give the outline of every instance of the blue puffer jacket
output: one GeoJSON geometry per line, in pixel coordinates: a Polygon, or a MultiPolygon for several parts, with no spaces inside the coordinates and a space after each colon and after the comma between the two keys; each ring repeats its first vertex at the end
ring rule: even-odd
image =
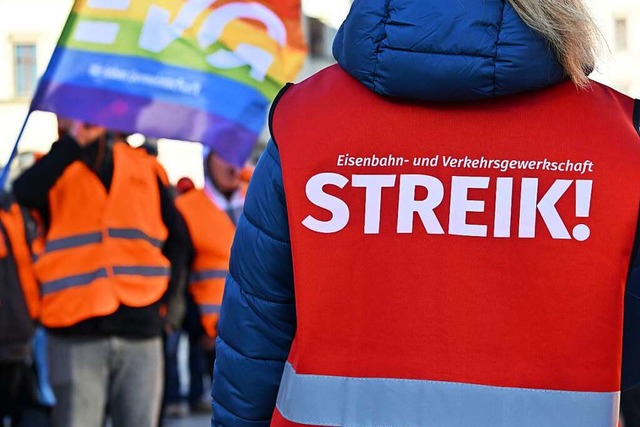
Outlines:
{"type": "MultiPolygon", "coordinates": [[[[525,25],[505,0],[470,0],[461,2],[437,0],[356,0],[346,21],[337,36],[334,46],[334,55],[343,68],[371,89],[384,95],[425,100],[462,101],[510,94],[547,87],[564,79],[564,73],[545,42],[525,25]]],[[[227,280],[220,321],[214,384],[213,388],[214,426],[268,426],[274,409],[280,378],[296,329],[292,265],[286,207],[281,168],[277,146],[271,141],[256,168],[232,250],[230,274],[227,280]]]]}

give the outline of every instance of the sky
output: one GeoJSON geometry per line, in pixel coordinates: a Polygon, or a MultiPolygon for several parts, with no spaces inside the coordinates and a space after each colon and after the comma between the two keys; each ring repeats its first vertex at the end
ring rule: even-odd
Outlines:
{"type": "Polygon", "coordinates": [[[346,16],[350,6],[351,0],[302,0],[303,8],[304,13],[309,16],[321,19],[325,24],[333,27],[338,28],[346,16]]]}

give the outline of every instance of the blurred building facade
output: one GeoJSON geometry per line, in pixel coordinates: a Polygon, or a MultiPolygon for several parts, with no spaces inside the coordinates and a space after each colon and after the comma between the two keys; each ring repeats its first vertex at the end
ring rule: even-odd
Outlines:
{"type": "Polygon", "coordinates": [[[590,0],[593,12],[604,39],[601,51],[600,61],[597,66],[593,77],[629,95],[640,98],[640,0],[590,0]]]}
{"type": "MultiPolygon", "coordinates": [[[[73,0],[0,0],[0,91],[0,166],[5,162],[27,112],[31,96],[38,78],[45,70],[49,59],[72,5],[73,0]]],[[[632,96],[640,97],[640,0],[589,0],[606,42],[601,60],[593,77],[632,96]]],[[[333,63],[331,48],[337,27],[347,12],[351,0],[303,0],[304,23],[309,49],[309,57],[298,79],[302,79],[333,63]]],[[[196,145],[161,140],[159,144],[160,160],[166,166],[172,182],[183,176],[190,176],[198,183],[202,182],[202,171],[194,166],[194,162],[201,164],[201,149],[196,145]]],[[[21,143],[21,151],[46,151],[56,136],[55,118],[49,113],[34,113],[21,143]]],[[[261,146],[266,143],[269,134],[265,131],[261,138],[261,146]]]]}
{"type": "MultiPolygon", "coordinates": [[[[0,165],[5,163],[29,108],[29,103],[39,77],[45,70],[72,5],[73,0],[0,0],[0,161],[0,165]]],[[[56,125],[54,116],[46,113],[36,113],[32,117],[21,146],[21,150],[46,150],[56,134],[56,125]]]]}

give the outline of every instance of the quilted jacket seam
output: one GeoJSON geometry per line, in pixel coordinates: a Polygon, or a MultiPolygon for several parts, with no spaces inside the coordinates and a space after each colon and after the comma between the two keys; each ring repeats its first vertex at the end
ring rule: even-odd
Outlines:
{"type": "Polygon", "coordinates": [[[244,216],[247,221],[247,223],[256,229],[265,236],[274,241],[281,244],[285,245],[290,246],[290,242],[287,241],[272,235],[266,231],[258,225],[258,221],[252,220],[248,214],[249,210],[245,210],[244,216]]]}
{"type": "Polygon", "coordinates": [[[448,56],[456,56],[465,57],[478,58],[495,59],[497,55],[487,54],[470,53],[458,52],[443,52],[424,50],[417,50],[413,49],[401,48],[390,46],[386,46],[387,49],[394,51],[411,53],[420,54],[437,55],[448,56]]]}
{"type": "Polygon", "coordinates": [[[238,415],[232,410],[228,407],[223,404],[218,400],[214,398],[211,399],[217,404],[217,405],[221,407],[235,418],[244,422],[253,423],[259,423],[268,422],[272,421],[270,419],[258,420],[251,420],[238,415]]]}
{"type": "Polygon", "coordinates": [[[506,0],[502,0],[502,7],[500,20],[498,24],[497,31],[495,46],[495,54],[493,57],[493,74],[492,95],[495,96],[497,91],[497,72],[498,52],[500,45],[500,41],[501,41],[500,37],[502,32],[504,20],[506,4],[506,0]]]}
{"type": "Polygon", "coordinates": [[[234,346],[230,345],[228,341],[221,337],[220,336],[221,341],[230,349],[234,352],[241,356],[243,358],[248,360],[255,361],[275,363],[285,363],[287,359],[275,359],[263,358],[259,358],[248,356],[234,347],[234,346]]]}
{"type": "Polygon", "coordinates": [[[277,301],[272,299],[257,295],[254,293],[247,291],[245,287],[240,284],[242,283],[246,283],[246,280],[239,280],[245,278],[241,277],[236,277],[236,275],[233,271],[229,271],[229,275],[239,288],[242,294],[245,294],[253,298],[263,301],[267,303],[282,305],[293,306],[296,302],[293,300],[289,302],[285,302],[277,301]]]}
{"type": "Polygon", "coordinates": [[[385,13],[382,20],[382,37],[377,43],[375,54],[375,63],[373,72],[372,77],[372,85],[374,90],[378,91],[377,83],[378,75],[377,76],[380,60],[380,53],[382,49],[382,44],[384,40],[388,38],[387,31],[387,25],[390,18],[391,11],[390,10],[390,4],[391,0],[385,0],[385,13]]]}

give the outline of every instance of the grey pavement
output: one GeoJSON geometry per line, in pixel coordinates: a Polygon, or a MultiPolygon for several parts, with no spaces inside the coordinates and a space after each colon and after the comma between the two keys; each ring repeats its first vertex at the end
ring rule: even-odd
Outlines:
{"type": "Polygon", "coordinates": [[[163,427],[210,427],[211,416],[206,414],[204,415],[190,416],[190,417],[182,419],[168,420],[164,422],[163,427]]]}

